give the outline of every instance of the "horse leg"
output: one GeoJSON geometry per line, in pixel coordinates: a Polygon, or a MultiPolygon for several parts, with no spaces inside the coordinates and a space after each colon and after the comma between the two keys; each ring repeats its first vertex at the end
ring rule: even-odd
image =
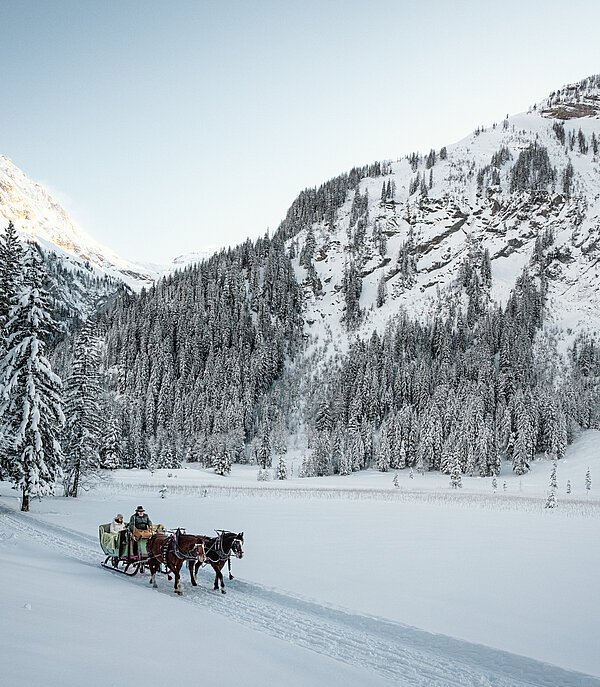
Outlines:
{"type": "Polygon", "coordinates": [[[218,568],[218,573],[221,589],[221,593],[225,595],[226,591],[224,581],[224,577],[222,573],[222,569],[224,564],[222,563],[218,568]]]}
{"type": "Polygon", "coordinates": [[[155,561],[150,561],[149,564],[150,575],[151,575],[149,583],[156,589],[158,587],[156,581],[156,573],[158,569],[158,567],[155,561]]]}
{"type": "Polygon", "coordinates": [[[215,564],[211,563],[212,566],[215,572],[215,577],[214,584],[213,588],[215,591],[219,589],[219,570],[217,564],[215,564]]]}
{"type": "Polygon", "coordinates": [[[194,569],[195,564],[194,561],[188,561],[188,566],[190,574],[191,585],[193,586],[197,586],[197,582],[195,574],[194,569]]]}
{"type": "Polygon", "coordinates": [[[181,596],[183,594],[182,589],[180,582],[180,577],[181,561],[177,561],[172,568],[175,576],[174,587],[174,592],[181,596]]]}

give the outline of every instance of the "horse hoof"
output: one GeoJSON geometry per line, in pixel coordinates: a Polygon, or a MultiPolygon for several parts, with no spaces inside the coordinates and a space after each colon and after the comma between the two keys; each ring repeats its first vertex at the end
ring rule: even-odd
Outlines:
{"type": "Polygon", "coordinates": [[[224,594],[226,594],[226,590],[225,589],[221,589],[221,593],[224,594]]]}

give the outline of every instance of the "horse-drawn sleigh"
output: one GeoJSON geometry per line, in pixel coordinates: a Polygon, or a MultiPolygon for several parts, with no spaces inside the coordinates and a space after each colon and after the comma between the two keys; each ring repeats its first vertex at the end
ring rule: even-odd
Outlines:
{"type": "Polygon", "coordinates": [[[132,577],[147,567],[150,573],[150,583],[156,588],[156,572],[165,573],[171,579],[170,572],[175,576],[174,591],[181,596],[180,572],[184,562],[188,563],[191,584],[197,587],[197,574],[200,567],[210,565],[215,571],[214,589],[226,593],[222,569],[227,561],[229,572],[229,579],[233,579],[231,572],[231,554],[242,559],[244,536],[243,532],[237,534],[223,530],[217,530],[217,536],[191,535],[180,529],[173,531],[166,531],[162,525],[153,526],[146,536],[135,536],[127,528],[116,534],[110,533],[110,524],[99,525],[100,545],[106,557],[101,566],[109,570],[132,577]]]}

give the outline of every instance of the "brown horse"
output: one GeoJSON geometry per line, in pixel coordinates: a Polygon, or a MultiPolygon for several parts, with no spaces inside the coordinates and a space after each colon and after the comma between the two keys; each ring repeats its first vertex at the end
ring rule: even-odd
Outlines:
{"type": "Polygon", "coordinates": [[[203,543],[204,537],[193,535],[184,534],[178,529],[174,535],[157,534],[152,536],[148,541],[147,549],[148,555],[147,564],[151,573],[150,584],[157,588],[155,576],[163,563],[169,571],[174,573],[175,578],[174,587],[174,592],[180,595],[183,593],[180,582],[180,571],[183,564],[186,560],[191,564],[196,562],[200,564],[205,560],[204,544],[203,543]]]}
{"type": "MultiPolygon", "coordinates": [[[[231,565],[230,558],[232,553],[238,558],[242,559],[243,555],[244,532],[236,534],[232,532],[217,530],[219,536],[215,537],[203,537],[204,543],[205,560],[204,562],[211,565],[215,572],[214,590],[219,590],[219,582],[222,594],[226,593],[223,575],[221,571],[227,561],[229,570],[229,580],[233,579],[231,572],[231,565]]],[[[197,587],[197,573],[202,563],[201,561],[190,561],[188,563],[190,574],[191,584],[197,587]]]]}

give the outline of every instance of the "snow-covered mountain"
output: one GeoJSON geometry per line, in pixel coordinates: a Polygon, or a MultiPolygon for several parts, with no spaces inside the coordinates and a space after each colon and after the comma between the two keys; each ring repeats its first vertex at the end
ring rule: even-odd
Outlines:
{"type": "Polygon", "coordinates": [[[47,191],[43,186],[30,180],[9,158],[0,154],[0,234],[4,231],[11,220],[22,240],[35,242],[43,252],[50,275],[50,281],[59,319],[69,328],[68,322],[84,319],[126,287],[138,292],[145,287],[149,287],[164,276],[208,257],[217,250],[217,246],[207,246],[204,250],[176,257],[170,264],[163,265],[134,263],[122,258],[111,249],[100,244],[73,221],[65,210],[47,191]]]}
{"type": "Polygon", "coordinates": [[[63,207],[39,184],[33,182],[7,157],[0,155],[0,216],[0,229],[4,229],[10,220],[24,239],[34,240],[46,252],[51,252],[57,255],[65,267],[70,265],[75,269],[85,268],[99,277],[105,276],[122,281],[135,290],[152,283],[156,276],[152,271],[123,259],[112,250],[98,243],[73,222],[63,207]]]}
{"type": "Polygon", "coordinates": [[[209,244],[200,250],[176,256],[169,264],[142,263],[141,266],[146,269],[149,273],[153,275],[154,281],[172,273],[177,270],[182,270],[189,266],[199,263],[209,258],[221,249],[222,246],[209,244]]]}
{"type": "Polygon", "coordinates": [[[293,248],[296,274],[304,286],[307,304],[306,319],[308,331],[320,339],[328,330],[343,348],[348,340],[341,322],[347,311],[347,280],[351,265],[360,278],[360,306],[364,313],[358,333],[366,336],[374,328],[381,330],[390,316],[404,306],[410,314],[425,318],[450,299],[456,297],[466,256],[476,265],[489,253],[492,278],[486,297],[504,303],[525,265],[547,279],[550,318],[563,329],[600,327],[600,75],[558,90],[525,113],[507,117],[488,127],[478,129],[462,140],[430,154],[414,154],[329,181],[307,198],[305,191],[292,206],[279,230],[293,248]],[[342,184],[345,193],[337,203],[335,196],[342,184]]]}

